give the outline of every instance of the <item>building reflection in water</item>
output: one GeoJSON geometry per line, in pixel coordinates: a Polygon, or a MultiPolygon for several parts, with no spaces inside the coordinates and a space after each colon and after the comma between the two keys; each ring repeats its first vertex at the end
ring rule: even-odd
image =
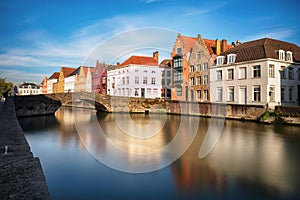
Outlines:
{"type": "MultiPolygon", "coordinates": [[[[258,191],[261,188],[268,188],[269,190],[263,192],[270,196],[278,195],[280,193],[286,195],[295,193],[299,184],[299,177],[295,176],[298,172],[297,162],[293,162],[288,158],[290,153],[296,152],[287,152],[288,148],[285,142],[286,138],[274,133],[271,127],[264,125],[253,123],[245,123],[234,121],[226,121],[221,137],[213,150],[208,156],[203,159],[196,158],[198,154],[205,132],[205,128],[200,128],[197,136],[193,144],[190,148],[172,167],[174,173],[174,177],[178,186],[178,189],[184,192],[189,192],[198,188],[208,188],[212,185],[222,191],[228,190],[228,187],[233,187],[231,179],[237,180],[239,187],[255,187],[258,191]]],[[[297,148],[299,151],[299,142],[297,142],[297,148]]],[[[300,130],[297,127],[294,132],[300,130]]],[[[299,140],[299,132],[297,135],[299,140]]],[[[199,124],[203,127],[202,123],[199,124]]]]}
{"type": "MultiPolygon", "coordinates": [[[[29,118],[19,119],[23,129],[32,130],[31,133],[42,128],[59,129],[59,141],[61,146],[72,146],[83,151],[87,151],[96,158],[111,160],[111,164],[128,165],[131,170],[137,165],[147,168],[154,168],[164,162],[169,160],[178,149],[189,146],[183,155],[168,167],[158,173],[173,174],[165,179],[168,181],[173,180],[168,184],[174,184],[178,194],[184,196],[194,195],[198,198],[203,193],[217,193],[217,195],[230,194],[240,194],[248,191],[252,195],[256,193],[264,195],[254,197],[266,197],[271,199],[278,196],[286,198],[291,194],[299,194],[297,187],[300,183],[299,168],[299,162],[300,142],[300,127],[276,126],[271,126],[248,122],[226,121],[222,134],[213,150],[203,159],[198,159],[198,154],[209,126],[211,119],[176,115],[153,115],[147,116],[139,114],[126,115],[122,114],[111,114],[97,113],[92,110],[61,108],[54,115],[41,118],[29,118]],[[129,135],[126,131],[135,131],[137,126],[159,131],[148,138],[139,138],[129,135]],[[179,131],[182,135],[173,148],[166,152],[160,151],[174,140],[179,131]],[[192,135],[195,130],[197,134],[191,146],[187,145],[192,135]],[[124,128],[119,127],[120,123],[116,123],[116,119],[129,126],[124,132],[124,128]],[[118,152],[124,152],[121,156],[118,152]]],[[[138,136],[145,133],[140,132],[138,136]]],[[[58,131],[50,131],[55,133],[58,131]]]]}

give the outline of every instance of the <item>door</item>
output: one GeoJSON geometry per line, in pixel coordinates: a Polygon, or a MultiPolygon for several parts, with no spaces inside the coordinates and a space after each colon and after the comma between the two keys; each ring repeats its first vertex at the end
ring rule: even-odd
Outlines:
{"type": "Polygon", "coordinates": [[[240,87],[239,90],[239,104],[246,104],[247,100],[247,95],[246,97],[247,93],[246,87],[240,87]]]}
{"type": "Polygon", "coordinates": [[[145,88],[141,88],[141,98],[145,98],[145,88]]]}

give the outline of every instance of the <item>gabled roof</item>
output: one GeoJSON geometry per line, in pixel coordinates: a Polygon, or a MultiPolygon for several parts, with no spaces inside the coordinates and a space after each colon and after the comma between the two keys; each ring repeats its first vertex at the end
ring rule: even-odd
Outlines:
{"type": "Polygon", "coordinates": [[[193,37],[186,36],[180,35],[179,36],[182,41],[184,45],[183,48],[187,49],[187,51],[191,51],[191,50],[194,46],[197,40],[197,38],[193,37]]]}
{"type": "Polygon", "coordinates": [[[48,78],[51,79],[58,79],[60,74],[60,72],[55,72],[48,78]]]}
{"type": "Polygon", "coordinates": [[[70,75],[74,70],[77,70],[75,68],[61,67],[61,72],[63,72],[64,77],[66,77],[70,75]]]}
{"type": "Polygon", "coordinates": [[[121,64],[119,65],[121,66],[125,66],[130,64],[143,65],[158,65],[158,61],[152,57],[142,56],[132,56],[130,57],[121,64]]]}
{"type": "Polygon", "coordinates": [[[165,59],[162,61],[161,62],[159,65],[159,66],[164,67],[168,66],[171,67],[172,65],[172,59],[165,59]]]}
{"type": "Polygon", "coordinates": [[[236,61],[234,62],[241,62],[261,59],[268,58],[278,59],[278,50],[291,51],[293,54],[293,61],[300,62],[300,49],[297,45],[290,43],[274,39],[268,38],[264,38],[260,39],[243,43],[233,48],[228,50],[221,54],[223,56],[227,57],[228,54],[236,54],[236,61]]]}

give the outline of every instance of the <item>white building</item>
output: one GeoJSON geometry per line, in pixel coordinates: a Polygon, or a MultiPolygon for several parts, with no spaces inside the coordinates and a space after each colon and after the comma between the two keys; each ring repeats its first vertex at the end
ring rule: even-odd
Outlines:
{"type": "Polygon", "coordinates": [[[135,97],[144,98],[161,98],[162,82],[162,68],[159,68],[158,63],[158,52],[154,52],[153,57],[136,56],[132,56],[120,65],[119,65],[117,69],[111,70],[107,72],[107,89],[108,95],[117,96],[135,97]]]}
{"type": "Polygon", "coordinates": [[[41,91],[40,86],[36,85],[38,84],[32,83],[27,83],[25,82],[19,86],[18,90],[18,94],[21,95],[36,95],[41,94],[41,91]]]}
{"type": "Polygon", "coordinates": [[[217,102],[238,104],[261,105],[266,105],[273,109],[275,105],[295,106],[299,105],[300,95],[300,49],[297,45],[273,39],[265,38],[240,44],[217,57],[215,66],[210,69],[211,77],[210,81],[211,95],[211,102],[217,102]]]}
{"type": "Polygon", "coordinates": [[[53,84],[58,83],[58,81],[60,73],[58,72],[54,72],[49,78],[47,81],[47,94],[50,94],[54,92],[53,89],[53,84]]]}

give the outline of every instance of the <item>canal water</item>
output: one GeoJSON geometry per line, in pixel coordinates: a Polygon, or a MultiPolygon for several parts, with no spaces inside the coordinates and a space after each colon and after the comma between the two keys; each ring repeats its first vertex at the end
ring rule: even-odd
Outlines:
{"type": "Polygon", "coordinates": [[[52,199],[300,199],[300,127],[265,125],[255,123],[204,118],[189,116],[154,114],[147,115],[135,114],[97,114],[92,110],[65,108],[60,108],[54,116],[21,118],[20,123],[34,155],[40,158],[50,193],[52,199]],[[199,151],[208,142],[214,144],[206,156],[199,157],[199,151]],[[207,138],[210,129],[214,132],[221,130],[220,134],[213,137],[207,138]],[[215,125],[221,128],[216,130],[215,125]]]}

